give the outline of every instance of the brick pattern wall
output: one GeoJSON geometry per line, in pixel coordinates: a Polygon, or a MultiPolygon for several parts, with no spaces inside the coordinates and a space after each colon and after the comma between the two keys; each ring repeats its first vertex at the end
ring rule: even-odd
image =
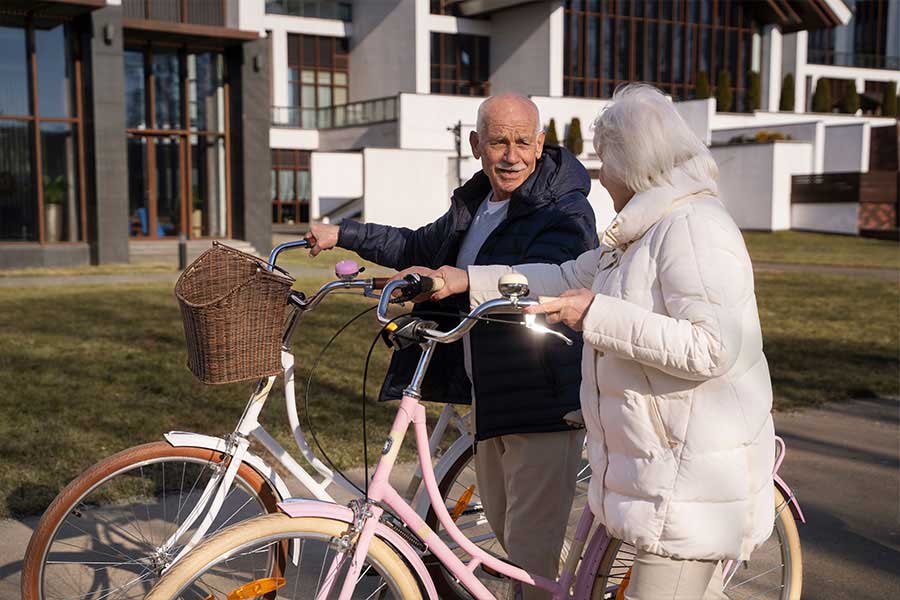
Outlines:
{"type": "Polygon", "coordinates": [[[859,207],[858,218],[859,228],[862,230],[888,230],[895,229],[898,223],[897,218],[897,203],[860,202],[859,207]]]}

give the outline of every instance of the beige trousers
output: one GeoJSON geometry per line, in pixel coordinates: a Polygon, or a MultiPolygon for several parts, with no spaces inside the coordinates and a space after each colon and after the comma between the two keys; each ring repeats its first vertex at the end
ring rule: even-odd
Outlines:
{"type": "MultiPolygon", "coordinates": [[[[487,519],[510,560],[526,570],[554,580],[558,577],[559,559],[574,495],[576,479],[580,464],[585,433],[582,429],[558,432],[505,435],[479,442],[476,449],[475,460],[477,484],[487,519]]],[[[530,586],[523,586],[524,600],[543,600],[551,598],[551,593],[530,586]]]]}
{"type": "Polygon", "coordinates": [[[727,600],[727,596],[722,592],[723,578],[721,563],[713,561],[681,560],[663,557],[642,551],[638,551],[633,565],[630,582],[625,592],[625,600],[727,600]]]}

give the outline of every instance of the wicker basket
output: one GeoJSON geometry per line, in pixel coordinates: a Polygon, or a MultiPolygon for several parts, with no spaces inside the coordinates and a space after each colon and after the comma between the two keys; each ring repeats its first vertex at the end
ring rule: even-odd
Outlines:
{"type": "Polygon", "coordinates": [[[293,278],[267,270],[267,263],[262,259],[215,242],[212,247],[190,264],[176,283],[175,294],[180,304],[187,347],[188,367],[197,378],[208,384],[225,384],[275,375],[282,371],[280,356],[285,314],[293,278]]]}

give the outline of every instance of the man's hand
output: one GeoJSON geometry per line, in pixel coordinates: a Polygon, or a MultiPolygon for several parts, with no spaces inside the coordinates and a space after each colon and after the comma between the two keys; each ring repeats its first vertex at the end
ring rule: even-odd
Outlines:
{"type": "Polygon", "coordinates": [[[591,290],[583,289],[571,289],[562,293],[559,298],[545,303],[524,308],[525,314],[546,314],[546,320],[547,324],[563,323],[575,331],[583,331],[583,320],[593,301],[595,294],[591,290]]]}
{"type": "Polygon", "coordinates": [[[435,301],[443,299],[453,295],[468,291],[469,283],[467,271],[453,267],[445,265],[436,270],[430,269],[426,267],[411,267],[400,272],[393,276],[391,280],[401,279],[411,273],[415,273],[435,279],[442,279],[444,283],[443,287],[435,293],[418,297],[413,300],[415,302],[423,302],[429,300],[435,301]]]}
{"type": "Polygon", "coordinates": [[[310,225],[310,230],[304,238],[310,242],[310,255],[314,257],[324,250],[329,250],[335,247],[337,244],[339,232],[339,226],[319,223],[315,223],[310,225]]]}

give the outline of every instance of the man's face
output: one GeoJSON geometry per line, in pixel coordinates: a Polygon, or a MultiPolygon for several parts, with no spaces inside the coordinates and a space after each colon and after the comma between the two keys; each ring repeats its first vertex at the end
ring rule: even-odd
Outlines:
{"type": "Polygon", "coordinates": [[[536,163],[542,153],[544,138],[544,132],[537,133],[539,126],[533,112],[521,103],[510,100],[510,102],[496,102],[485,116],[483,133],[471,132],[470,141],[474,157],[481,160],[483,169],[490,181],[495,200],[506,200],[535,171],[536,163]]]}

